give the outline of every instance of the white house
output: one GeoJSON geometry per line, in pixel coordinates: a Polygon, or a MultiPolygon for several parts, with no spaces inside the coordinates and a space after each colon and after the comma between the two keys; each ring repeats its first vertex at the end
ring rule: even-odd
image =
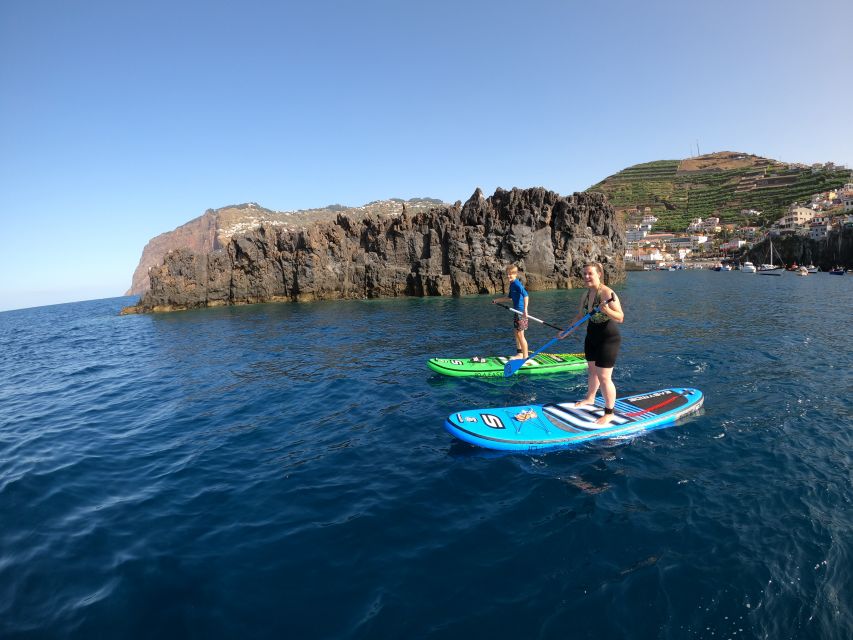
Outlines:
{"type": "Polygon", "coordinates": [[[727,242],[720,245],[720,249],[725,252],[736,251],[742,247],[747,243],[743,240],[733,240],[728,242],[727,242]]]}
{"type": "Polygon", "coordinates": [[[809,235],[810,239],[815,240],[821,240],[827,236],[830,226],[825,222],[818,223],[812,223],[809,228],[809,235]]]}
{"type": "Polygon", "coordinates": [[[626,241],[630,244],[634,244],[639,242],[645,238],[649,231],[641,227],[636,227],[631,229],[626,230],[626,241]]]}
{"type": "Polygon", "coordinates": [[[813,209],[806,207],[799,206],[791,208],[787,214],[777,222],[777,226],[781,229],[794,229],[798,227],[802,227],[811,222],[815,213],[813,209]]]}

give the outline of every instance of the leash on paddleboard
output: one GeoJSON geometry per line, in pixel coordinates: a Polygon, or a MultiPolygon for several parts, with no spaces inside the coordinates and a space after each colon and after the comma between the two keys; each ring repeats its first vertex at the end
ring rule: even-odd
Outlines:
{"type": "Polygon", "coordinates": [[[564,330],[539,349],[526,358],[510,360],[504,365],[504,377],[510,377],[523,366],[526,361],[542,352],[549,347],[555,342],[568,336],[571,332],[589,319],[593,315],[599,312],[601,306],[606,305],[615,300],[615,295],[608,300],[595,307],[579,320],[570,327],[564,330]]]}
{"type": "MultiPolygon", "coordinates": [[[[560,331],[562,331],[562,327],[557,326],[532,316],[528,315],[528,319],[539,323],[560,331]]],[[[523,312],[508,306],[501,303],[495,302],[495,304],[513,312],[514,313],[523,316],[523,312]]]]}

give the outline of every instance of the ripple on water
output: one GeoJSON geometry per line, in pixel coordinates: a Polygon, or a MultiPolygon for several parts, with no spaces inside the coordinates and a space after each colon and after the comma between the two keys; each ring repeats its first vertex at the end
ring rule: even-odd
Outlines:
{"type": "MultiPolygon", "coordinates": [[[[681,424],[635,438],[592,443],[576,450],[533,455],[486,452],[453,440],[440,426],[447,415],[459,409],[572,400],[585,392],[586,376],[443,379],[425,368],[426,357],[498,353],[513,348],[509,321],[482,297],[255,306],[153,316],[118,317],[119,299],[0,314],[0,514],[0,636],[106,637],[174,636],[239,637],[248,626],[268,637],[392,637],[849,638],[853,629],[850,592],[853,545],[850,483],[853,401],[849,338],[821,300],[848,295],[846,279],[789,279],[764,285],[734,273],[632,274],[619,293],[628,314],[615,380],[620,393],[692,385],[706,392],[705,409],[681,424]]],[[[574,314],[580,291],[533,292],[540,317],[556,321],[574,314]]],[[[527,339],[536,348],[554,335],[532,326],[527,339]]]]}

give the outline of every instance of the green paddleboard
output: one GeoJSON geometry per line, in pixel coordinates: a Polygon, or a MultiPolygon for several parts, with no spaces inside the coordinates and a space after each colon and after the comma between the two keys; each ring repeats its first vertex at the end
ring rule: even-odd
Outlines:
{"type": "MultiPolygon", "coordinates": [[[[430,369],[443,375],[462,377],[468,376],[489,377],[504,376],[504,366],[509,360],[501,355],[481,358],[432,358],[428,360],[427,364],[430,369]]],[[[588,367],[583,353],[569,354],[556,354],[542,353],[529,360],[518,370],[517,374],[547,374],[563,372],[572,372],[584,370],[588,367]]]]}

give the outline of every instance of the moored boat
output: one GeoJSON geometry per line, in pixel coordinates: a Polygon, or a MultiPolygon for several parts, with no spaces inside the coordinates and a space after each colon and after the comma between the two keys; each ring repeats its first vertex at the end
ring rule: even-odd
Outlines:
{"type": "Polygon", "coordinates": [[[769,262],[761,265],[758,267],[757,272],[762,275],[767,275],[780,276],[784,270],[784,266],[773,264],[773,254],[774,248],[772,242],[768,239],[770,246],[769,262]]]}
{"type": "Polygon", "coordinates": [[[755,273],[757,270],[755,266],[752,262],[747,261],[743,263],[741,267],[741,271],[745,273],[755,273]]]}

